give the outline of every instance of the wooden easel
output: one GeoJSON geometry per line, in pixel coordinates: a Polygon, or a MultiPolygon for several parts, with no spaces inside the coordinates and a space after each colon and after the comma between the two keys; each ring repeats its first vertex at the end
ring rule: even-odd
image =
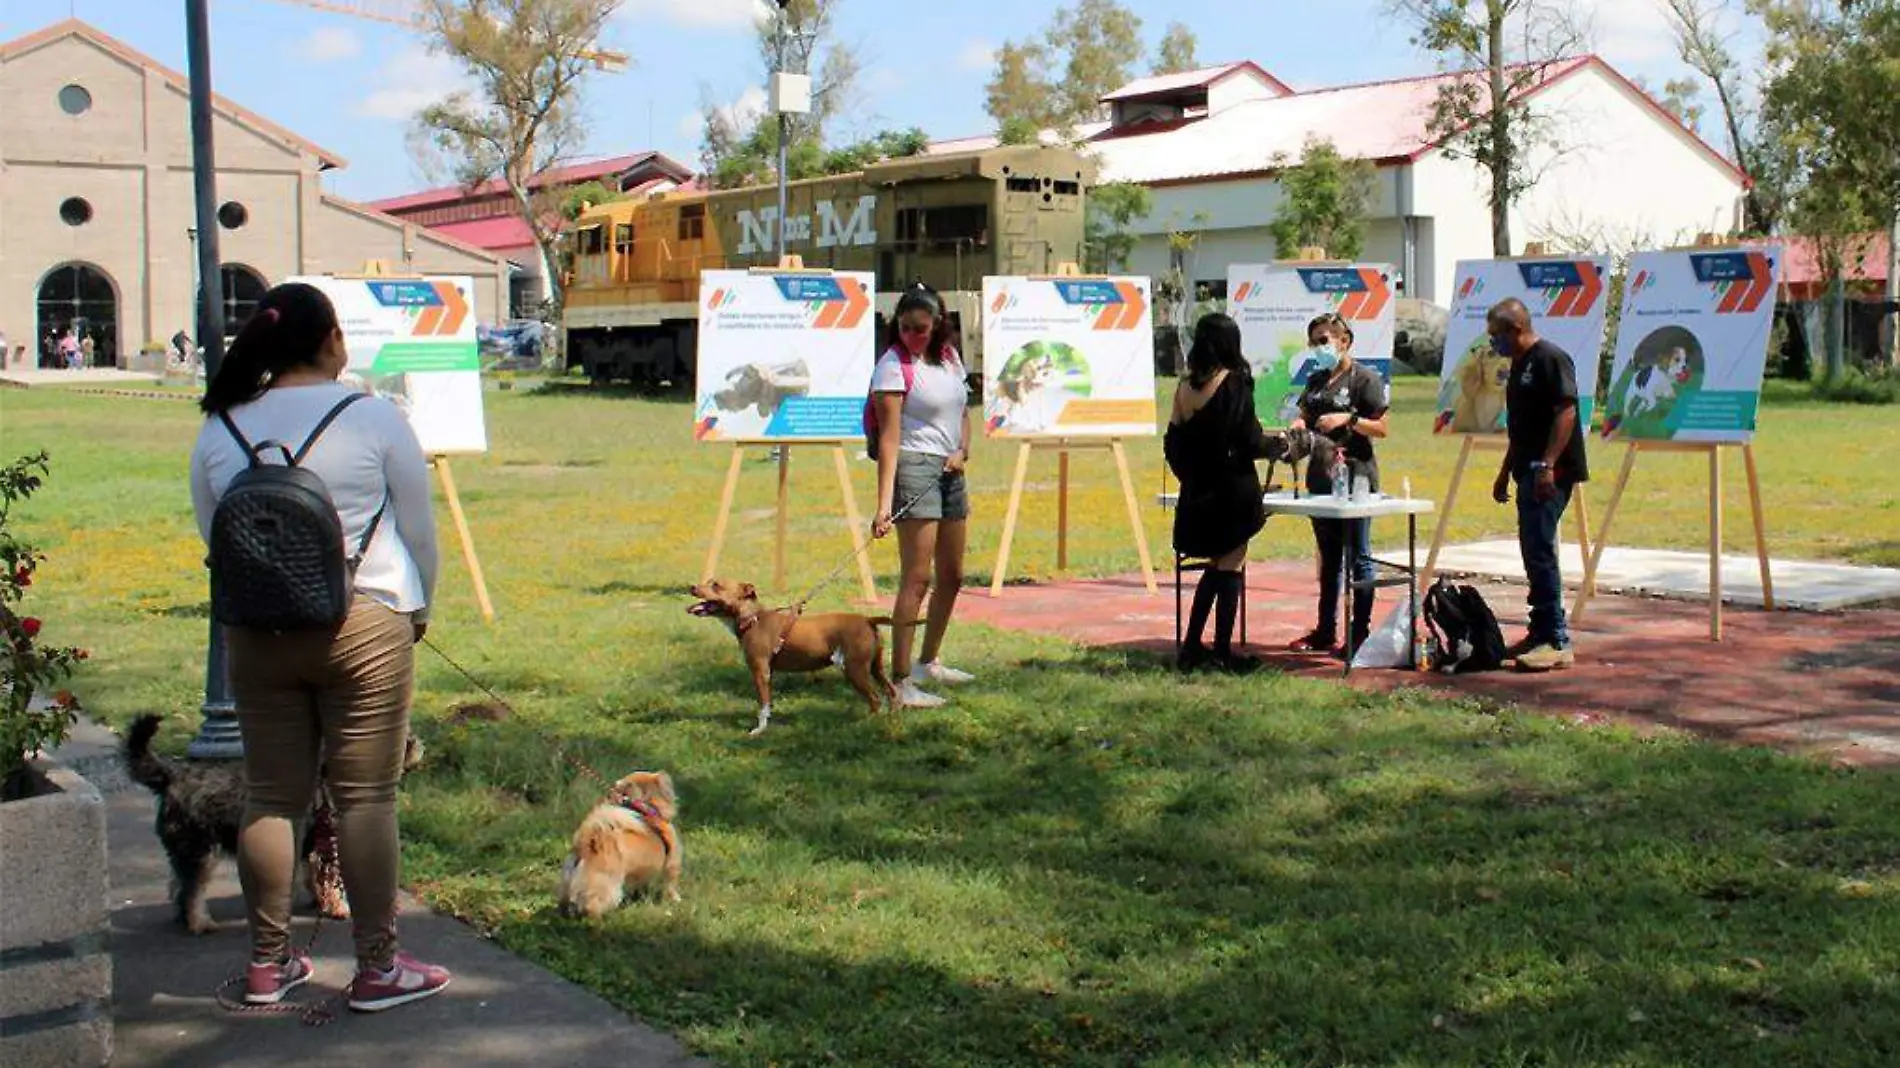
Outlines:
{"type": "MultiPolygon", "coordinates": [[[[1038,448],[1056,451],[1058,456],[1057,572],[1067,571],[1070,465],[1071,451],[1107,449],[1114,459],[1147,591],[1156,594],[1160,593],[1122,437],[1099,439],[1039,438],[1020,439],[997,558],[989,591],[992,598],[1002,594],[1032,453],[1038,448]]],[[[1088,277],[1080,274],[1076,264],[1067,262],[1059,264],[1054,275],[1031,276],[1037,278],[1082,279],[1088,277]]]]}
{"type": "MultiPolygon", "coordinates": [[[[721,496],[719,510],[701,581],[715,578],[727,531],[747,448],[763,447],[777,452],[777,486],[773,562],[773,587],[782,589],[786,581],[787,547],[789,528],[789,483],[792,449],[803,446],[827,446],[831,451],[865,601],[876,600],[876,587],[868,557],[868,545],[850,478],[849,460],[844,440],[813,440],[796,442],[734,441],[721,496]]],[[[833,274],[829,269],[804,269],[800,255],[784,255],[776,268],[752,268],[749,273],[774,275],[792,273],[822,276],[833,274]]]]}
{"type": "MultiPolygon", "coordinates": [[[[1420,575],[1420,589],[1428,588],[1436,574],[1437,561],[1445,540],[1455,504],[1467,469],[1474,453],[1480,448],[1501,453],[1509,446],[1504,434],[1459,433],[1462,440],[1461,450],[1444,497],[1428,552],[1427,561],[1420,575]]],[[[1587,502],[1584,483],[1574,487],[1572,500],[1576,517],[1577,537],[1583,558],[1588,561],[1591,555],[1587,502]]],[[[1579,430],[1587,436],[1590,431],[1585,427],[1579,430]]]]}
{"type": "MultiPolygon", "coordinates": [[[[450,467],[447,454],[434,454],[429,457],[428,464],[439,476],[472,581],[483,622],[493,623],[495,612],[486,584],[484,574],[472,538],[472,533],[450,467]]],[[[391,274],[387,260],[368,260],[360,274],[336,274],[329,277],[349,280],[374,279],[397,280],[424,280],[425,276],[415,273],[391,274]]]]}
{"type": "MultiPolygon", "coordinates": [[[[1580,622],[1595,591],[1596,576],[1614,518],[1634,470],[1639,452],[1706,453],[1709,467],[1710,641],[1721,642],[1723,615],[1721,572],[1723,536],[1722,449],[1739,447],[1744,457],[1765,608],[1772,611],[1775,607],[1769,556],[1766,543],[1765,518],[1759,486],[1758,469],[1751,442],[1686,442],[1628,439],[1625,456],[1598,532],[1594,552],[1586,552],[1585,574],[1571,611],[1572,622],[1580,622]]],[[[1711,251],[1743,247],[1719,241],[1713,234],[1701,234],[1688,250],[1711,251]]],[[[1666,251],[1684,251],[1683,246],[1666,251]]]]}

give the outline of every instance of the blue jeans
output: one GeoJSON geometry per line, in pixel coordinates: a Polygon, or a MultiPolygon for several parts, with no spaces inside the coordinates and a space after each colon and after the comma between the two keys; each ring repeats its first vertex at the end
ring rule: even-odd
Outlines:
{"type": "Polygon", "coordinates": [[[1563,601],[1563,591],[1558,554],[1558,536],[1562,519],[1572,494],[1572,485],[1559,483],[1555,496],[1545,501],[1536,500],[1533,478],[1520,476],[1515,479],[1520,551],[1529,587],[1529,633],[1535,644],[1547,643],[1559,649],[1567,648],[1570,643],[1563,601]]]}
{"type": "MultiPolygon", "coordinates": [[[[1355,565],[1352,576],[1356,582],[1373,579],[1375,568],[1371,558],[1369,520],[1313,519],[1312,523],[1318,548],[1320,575],[1317,633],[1329,637],[1337,634],[1337,616],[1341,593],[1340,584],[1345,554],[1349,546],[1354,552],[1355,565]]],[[[1356,591],[1352,606],[1352,635],[1356,645],[1369,634],[1373,599],[1372,590],[1356,591]]]]}

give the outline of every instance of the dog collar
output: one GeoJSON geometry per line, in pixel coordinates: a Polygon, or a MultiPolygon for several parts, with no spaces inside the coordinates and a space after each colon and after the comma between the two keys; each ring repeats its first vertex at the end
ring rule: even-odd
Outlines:
{"type": "Polygon", "coordinates": [[[617,805],[635,814],[651,827],[660,838],[664,850],[669,856],[673,850],[673,833],[670,825],[653,802],[642,798],[637,799],[623,796],[616,799],[617,805]]]}
{"type": "MultiPolygon", "coordinates": [[[[774,644],[771,655],[775,657],[781,652],[789,637],[790,632],[795,625],[802,611],[801,606],[793,605],[781,610],[789,617],[774,644]]],[[[735,622],[737,633],[744,634],[757,624],[759,616],[755,615],[735,622]]]]}

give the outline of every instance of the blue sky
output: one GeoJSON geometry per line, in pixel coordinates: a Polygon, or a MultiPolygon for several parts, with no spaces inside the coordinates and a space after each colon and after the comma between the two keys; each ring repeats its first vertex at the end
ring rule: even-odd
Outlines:
{"type": "MultiPolygon", "coordinates": [[[[453,68],[426,53],[418,37],[399,27],[308,9],[275,0],[211,0],[214,83],[219,92],[347,158],[350,167],[329,180],[333,191],[361,200],[397,194],[428,184],[405,146],[406,118],[457,83],[453,68]]],[[[653,146],[694,165],[702,87],[727,106],[761,98],[748,19],[755,0],[626,0],[605,41],[634,58],[626,73],[595,75],[588,87],[589,155],[609,155],[653,146]]],[[[1058,0],[978,0],[917,6],[884,0],[843,0],[840,37],[859,47],[866,73],[845,134],[916,125],[938,138],[981,134],[992,126],[982,107],[993,46],[1037,32],[1060,5],[1058,0]]],[[[1203,62],[1251,59],[1296,88],[1428,73],[1435,62],[1409,44],[1404,27],[1386,23],[1380,0],[1130,0],[1151,46],[1174,19],[1196,30],[1203,62]]],[[[181,71],[186,63],[181,0],[0,0],[0,39],[13,38],[74,14],[181,71]]],[[[1681,73],[1655,0],[1595,0],[1595,49],[1626,72],[1657,84],[1681,73]]]]}

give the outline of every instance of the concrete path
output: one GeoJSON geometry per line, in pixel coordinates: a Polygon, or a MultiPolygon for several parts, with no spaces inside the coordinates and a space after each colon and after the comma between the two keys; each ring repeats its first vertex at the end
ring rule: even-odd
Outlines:
{"type": "MultiPolygon", "coordinates": [[[[106,798],[112,887],[115,1047],[114,1064],[142,1068],[185,1068],[400,1065],[406,1068],[487,1068],[491,1066],[558,1065],[576,1068],[653,1068],[711,1064],[688,1057],[675,1040],[637,1023],[602,999],[498,948],[458,922],[406,900],[401,929],[406,948],[455,972],[455,984],[435,999],[372,1016],[343,1013],[323,1027],[305,1027],[293,1016],[240,1016],[219,1009],[213,991],[243,965],[247,944],[235,867],[223,862],[211,894],[211,912],[221,925],[215,934],[192,938],[174,924],[167,896],[168,866],[153,831],[154,798],[124,776],[115,734],[86,723],[58,756],[92,781],[106,798]]],[[[330,995],[348,980],[351,967],[348,932],[340,925],[325,925],[317,948],[315,980],[299,994],[305,1003],[330,995]]],[[[308,917],[298,918],[297,943],[309,937],[308,917]]]]}
{"type": "MultiPolygon", "coordinates": [[[[1777,559],[1770,557],[1770,574],[1778,608],[1825,611],[1900,601],[1900,569],[1777,559]]],[[[1618,547],[1613,545],[1604,550],[1598,575],[1598,590],[1707,602],[1711,582],[1708,553],[1618,547]]],[[[1468,574],[1520,582],[1524,579],[1519,546],[1512,539],[1447,546],[1440,553],[1438,570],[1448,574],[1468,574]]],[[[1758,557],[1746,553],[1722,555],[1722,589],[1725,603],[1759,607],[1764,604],[1758,557]]],[[[1572,542],[1560,546],[1560,562],[1566,584],[1573,588],[1582,581],[1583,563],[1579,547],[1572,542]]],[[[1404,559],[1403,546],[1388,551],[1387,559],[1404,559]]]]}

